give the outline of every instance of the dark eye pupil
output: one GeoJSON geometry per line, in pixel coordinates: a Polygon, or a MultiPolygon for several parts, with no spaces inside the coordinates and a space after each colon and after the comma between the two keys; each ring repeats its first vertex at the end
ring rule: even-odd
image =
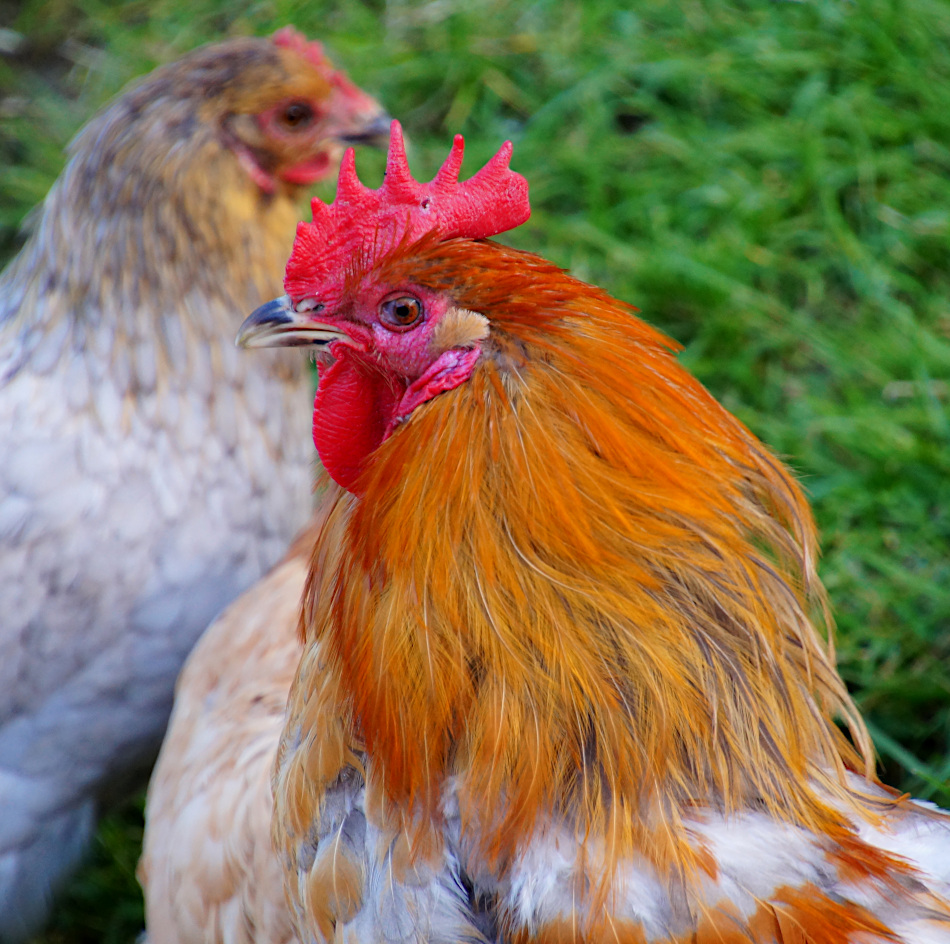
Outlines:
{"type": "Polygon", "coordinates": [[[404,296],[384,301],[381,306],[381,312],[382,320],[392,326],[403,327],[411,326],[421,318],[422,312],[422,306],[418,299],[411,296],[404,296]]]}
{"type": "Polygon", "coordinates": [[[307,123],[312,119],[313,115],[312,109],[307,105],[303,103],[292,103],[286,107],[283,118],[286,124],[291,127],[299,127],[307,123]]]}

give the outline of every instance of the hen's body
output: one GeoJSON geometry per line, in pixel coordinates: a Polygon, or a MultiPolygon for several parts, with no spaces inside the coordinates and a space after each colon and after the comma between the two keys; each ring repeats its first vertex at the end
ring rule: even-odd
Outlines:
{"type": "Polygon", "coordinates": [[[271,776],[290,687],[302,650],[299,627],[300,602],[319,519],[299,536],[282,562],[235,601],[204,633],[187,660],[177,683],[175,704],[165,739],[149,785],[143,855],[138,874],[145,896],[149,944],[282,944],[296,940],[282,886],[282,870],[269,837],[273,806],[271,776]]]}
{"type": "Polygon", "coordinates": [[[821,633],[823,595],[815,573],[815,532],[805,497],[778,460],[676,363],[670,343],[622,304],[537,257],[483,241],[526,218],[527,201],[502,152],[476,177],[459,185],[460,141],[431,184],[413,182],[395,134],[383,188],[367,192],[346,161],[333,208],[314,203],[314,223],[301,226],[285,279],[287,296],[257,310],[241,333],[246,344],[311,341],[324,349],[313,429],[324,467],[349,493],[339,496],[316,543],[304,606],[305,651],[291,692],[275,782],[275,831],[302,940],[354,942],[664,942],[668,944],[847,944],[950,942],[950,816],[886,791],[870,775],[870,743],[821,633]]]}
{"type": "Polygon", "coordinates": [[[162,736],[178,671],[195,640],[217,611],[277,560],[308,511],[312,469],[306,363],[295,351],[256,361],[240,356],[230,342],[239,313],[274,291],[288,246],[300,184],[331,168],[346,134],[357,136],[379,115],[378,105],[350,85],[346,91],[360,106],[341,100],[340,83],[317,49],[285,35],[283,41],[241,40],[202,50],[155,73],[96,117],[74,141],[70,163],[46,200],[37,229],[0,281],[0,541],[0,937],[7,942],[27,933],[43,917],[53,888],[75,863],[93,829],[100,803],[149,764],[162,736]],[[325,112],[301,139],[275,124],[286,102],[318,102],[325,112]]]}

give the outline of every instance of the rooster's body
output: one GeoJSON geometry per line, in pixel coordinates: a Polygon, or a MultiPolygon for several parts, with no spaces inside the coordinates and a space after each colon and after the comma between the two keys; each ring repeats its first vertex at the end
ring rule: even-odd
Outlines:
{"type": "Polygon", "coordinates": [[[238,312],[274,292],[302,186],[333,169],[346,138],[377,131],[380,107],[333,68],[316,45],[286,30],[271,41],[247,39],[205,48],[149,76],[94,119],[75,140],[70,162],[45,203],[35,232],[0,280],[0,807],[0,940],[21,939],[43,919],[52,891],[72,869],[94,828],[98,809],[150,763],[165,728],[176,674],[194,641],[218,610],[277,560],[308,512],[312,464],[308,446],[308,374],[304,359],[290,351],[258,362],[240,357],[229,342],[238,312]]]}
{"type": "Polygon", "coordinates": [[[325,469],[343,488],[317,541],[304,607],[305,650],[293,687],[277,766],[275,832],[302,941],[773,942],[950,942],[950,817],[885,790],[870,775],[870,744],[822,635],[823,595],[814,571],[815,531],[803,494],[775,457],[675,362],[670,343],[615,300],[539,258],[483,241],[527,217],[526,192],[501,155],[472,180],[457,185],[459,146],[431,185],[412,182],[396,140],[382,190],[365,190],[346,161],[333,207],[314,202],[314,223],[301,225],[285,281],[287,295],[249,318],[242,337],[250,346],[308,338],[324,348],[313,432],[325,469]]]}

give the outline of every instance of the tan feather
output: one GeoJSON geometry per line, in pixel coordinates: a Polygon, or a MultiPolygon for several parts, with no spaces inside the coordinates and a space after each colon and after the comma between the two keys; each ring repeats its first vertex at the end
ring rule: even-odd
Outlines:
{"type": "Polygon", "coordinates": [[[295,540],[285,559],[234,603],[206,631],[188,659],[177,684],[175,705],[165,740],[148,789],[144,849],[137,873],[145,896],[149,944],[282,944],[296,941],[282,885],[282,871],[270,840],[273,803],[271,779],[288,691],[303,649],[298,634],[299,604],[318,520],[295,540]]]}

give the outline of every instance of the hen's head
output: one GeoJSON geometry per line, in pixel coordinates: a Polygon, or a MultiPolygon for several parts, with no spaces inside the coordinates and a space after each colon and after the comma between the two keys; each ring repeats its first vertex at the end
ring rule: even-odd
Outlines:
{"type": "Polygon", "coordinates": [[[286,295],[258,309],[243,325],[237,341],[243,346],[316,345],[321,368],[314,417],[314,440],[326,470],[340,484],[352,490],[368,456],[422,403],[463,383],[471,375],[490,330],[485,316],[465,307],[466,287],[456,278],[449,285],[436,272],[444,255],[430,252],[470,244],[519,225],[530,216],[526,180],[508,168],[512,146],[507,142],[490,162],[468,181],[458,180],[465,145],[458,135],[447,159],[433,181],[419,184],[409,173],[400,126],[393,121],[385,182],[377,191],[364,187],[356,175],[352,149],[344,157],[334,204],[313,200],[313,223],[300,223],[285,277],[286,295]]]}
{"type": "Polygon", "coordinates": [[[380,105],[329,61],[319,42],[306,40],[299,32],[287,26],[268,39],[242,38],[203,47],[153,73],[122,99],[123,115],[115,119],[159,140],[183,142],[194,135],[210,136],[233,153],[258,188],[265,193],[294,191],[334,172],[346,143],[380,143],[388,132],[389,119],[380,105]]]}
{"type": "Polygon", "coordinates": [[[267,193],[275,189],[277,179],[291,185],[305,186],[328,175],[337,167],[344,147],[349,142],[377,143],[385,139],[389,119],[379,103],[357,86],[327,58],[320,43],[307,40],[291,27],[285,27],[271,38],[281,74],[266,69],[257,82],[252,72],[242,81],[241,97],[228,119],[234,150],[254,181],[267,193]]]}

